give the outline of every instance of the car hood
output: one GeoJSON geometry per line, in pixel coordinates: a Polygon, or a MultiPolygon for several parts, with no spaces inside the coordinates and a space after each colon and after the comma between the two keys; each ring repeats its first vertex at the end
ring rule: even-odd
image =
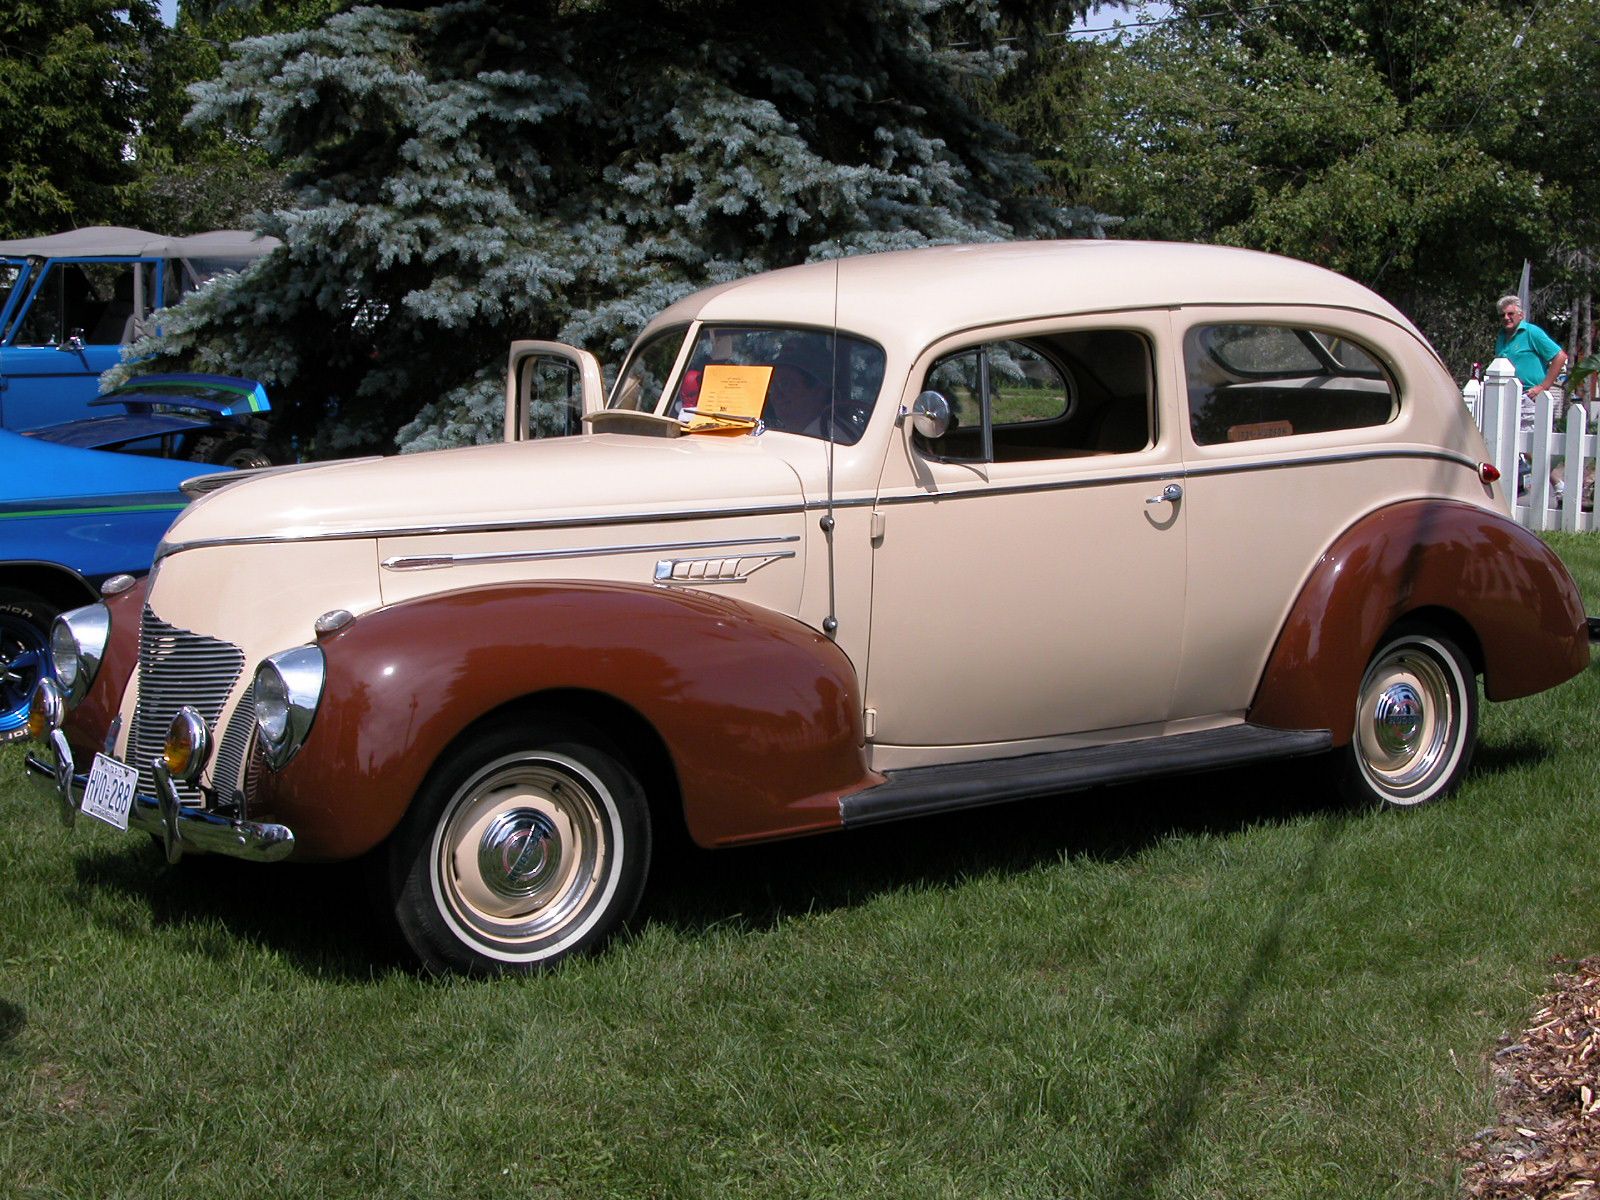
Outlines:
{"type": "Polygon", "coordinates": [[[136,492],[166,492],[181,500],[178,489],[183,480],[218,469],[207,465],[65,446],[0,430],[0,502],[45,500],[70,497],[81,498],[125,497],[136,492]]]}
{"type": "Polygon", "coordinates": [[[113,448],[137,440],[175,433],[185,434],[206,430],[210,423],[195,417],[170,414],[119,414],[81,418],[28,431],[26,436],[37,441],[88,449],[113,448]]]}
{"type": "Polygon", "coordinates": [[[173,548],[212,540],[305,539],[433,532],[554,521],[595,521],[795,505],[805,500],[798,473],[765,439],[696,437],[670,438],[601,434],[325,464],[309,469],[269,471],[214,490],[191,505],[169,532],[166,545],[173,548]]]}

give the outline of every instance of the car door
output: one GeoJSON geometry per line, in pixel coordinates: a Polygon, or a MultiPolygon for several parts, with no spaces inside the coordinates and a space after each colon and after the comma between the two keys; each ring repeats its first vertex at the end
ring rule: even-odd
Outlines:
{"type": "Polygon", "coordinates": [[[1361,516],[1398,500],[1426,494],[1449,495],[1460,479],[1476,485],[1471,473],[1443,461],[1432,441],[1413,429],[1414,409],[1402,402],[1407,387],[1423,386],[1423,347],[1377,318],[1352,311],[1296,306],[1184,308],[1174,314],[1174,335],[1182,349],[1185,401],[1183,428],[1190,553],[1187,650],[1173,706],[1175,717],[1247,709],[1289,609],[1326,547],[1361,516]]]}
{"type": "Polygon", "coordinates": [[[505,434],[507,442],[583,433],[582,418],[604,407],[602,368],[593,354],[564,344],[546,341],[520,340],[511,343],[507,372],[505,434]]]}
{"type": "Polygon", "coordinates": [[[1175,374],[1163,358],[1169,319],[1158,312],[1014,326],[946,339],[920,356],[906,388],[907,407],[920,392],[937,392],[953,411],[948,429],[929,437],[909,414],[887,459],[879,491],[866,704],[880,768],[1020,752],[1017,745],[1161,724],[1168,716],[1182,645],[1186,545],[1181,458],[1173,419],[1175,374]]]}

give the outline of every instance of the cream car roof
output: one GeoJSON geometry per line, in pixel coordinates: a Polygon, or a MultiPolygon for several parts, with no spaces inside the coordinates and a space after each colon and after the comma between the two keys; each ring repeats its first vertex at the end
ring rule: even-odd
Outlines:
{"type": "Polygon", "coordinates": [[[1422,339],[1410,322],[1386,301],[1368,289],[1331,271],[1284,257],[1230,247],[1172,243],[1080,239],[939,246],[829,260],[759,274],[694,293],[670,306],[650,322],[644,333],[694,320],[781,323],[842,328],[871,338],[892,352],[914,355],[934,339],[956,330],[1041,317],[1183,305],[1306,304],[1351,308],[1381,316],[1422,339]]]}

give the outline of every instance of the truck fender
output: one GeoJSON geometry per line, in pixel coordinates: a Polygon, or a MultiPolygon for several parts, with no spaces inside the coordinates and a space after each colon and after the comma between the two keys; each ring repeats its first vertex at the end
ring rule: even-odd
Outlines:
{"type": "Polygon", "coordinates": [[[1330,730],[1335,745],[1347,744],[1352,734],[1356,693],[1368,662],[1385,632],[1406,616],[1427,611],[1450,614],[1470,631],[1473,643],[1462,647],[1483,673],[1485,695],[1497,701],[1528,695],[1558,685],[1589,665],[1587,627],[1581,596],[1561,560],[1536,536],[1500,514],[1458,501],[1414,500],[1391,505],[1364,516],[1343,532],[1319,558],[1293,605],[1274,646],[1246,719],[1278,728],[1330,730]]]}
{"type": "Polygon", "coordinates": [[[330,859],[357,856],[379,843],[397,825],[426,776],[461,734],[488,715],[543,695],[582,693],[625,706],[651,726],[667,750],[690,835],[702,846],[722,845],[832,829],[840,825],[839,797],[882,780],[865,763],[860,687],[847,656],[825,636],[785,615],[705,592],[622,583],[549,581],[480,587],[418,598],[371,612],[319,640],[327,662],[323,697],[303,747],[279,772],[262,771],[250,814],[284,822],[297,831],[296,856],[330,859]]]}

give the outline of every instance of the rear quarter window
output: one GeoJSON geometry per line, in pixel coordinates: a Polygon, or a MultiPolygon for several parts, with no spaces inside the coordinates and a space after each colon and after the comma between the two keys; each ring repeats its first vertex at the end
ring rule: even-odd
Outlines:
{"type": "Polygon", "coordinates": [[[1391,373],[1372,350],[1345,335],[1309,327],[1242,323],[1195,326],[1184,335],[1184,355],[1191,433],[1197,445],[1223,444],[1385,425],[1398,414],[1398,393],[1391,373]]]}

